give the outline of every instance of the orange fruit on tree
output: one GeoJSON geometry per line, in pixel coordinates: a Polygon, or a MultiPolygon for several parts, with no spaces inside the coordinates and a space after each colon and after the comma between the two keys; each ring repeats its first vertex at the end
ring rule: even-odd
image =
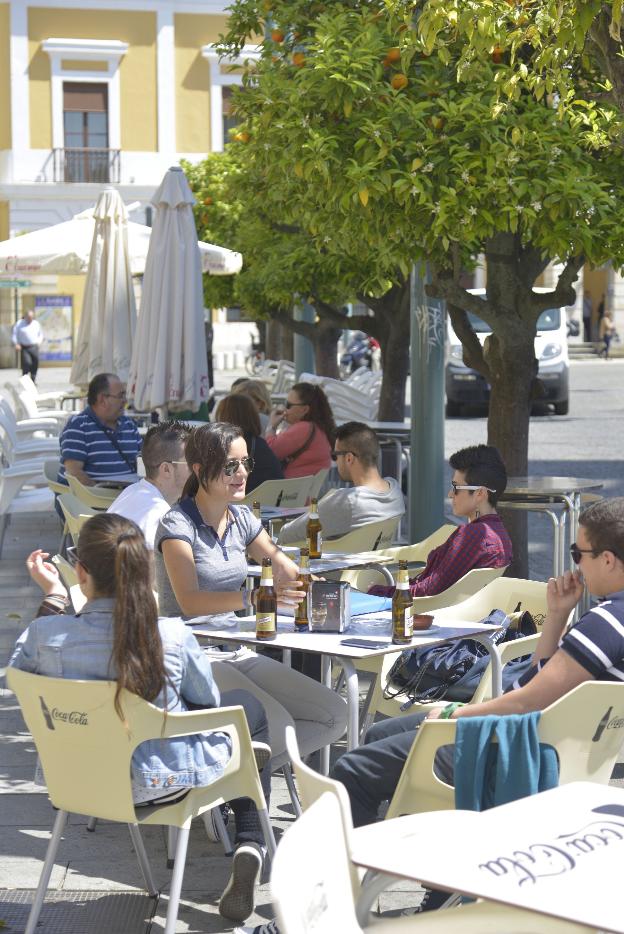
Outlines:
{"type": "Polygon", "coordinates": [[[395,62],[399,61],[401,57],[401,52],[399,47],[393,47],[388,50],[386,55],[386,59],[390,62],[395,62]]]}
{"type": "Polygon", "coordinates": [[[271,31],[271,38],[274,42],[279,43],[283,42],[285,36],[284,32],[280,29],[275,29],[271,31]]]}
{"type": "Polygon", "coordinates": [[[404,89],[408,84],[408,79],[406,75],[402,73],[399,73],[394,75],[390,83],[391,83],[392,88],[398,91],[404,89]]]}
{"type": "Polygon", "coordinates": [[[503,61],[504,49],[500,46],[495,46],[491,54],[491,58],[494,63],[499,65],[503,61]]]}
{"type": "Polygon", "coordinates": [[[249,133],[245,131],[238,131],[234,136],[234,140],[238,142],[246,143],[249,141],[250,137],[249,133]]]}
{"type": "Polygon", "coordinates": [[[297,67],[301,67],[305,64],[306,58],[304,53],[300,51],[293,53],[292,60],[293,64],[297,67]]]}

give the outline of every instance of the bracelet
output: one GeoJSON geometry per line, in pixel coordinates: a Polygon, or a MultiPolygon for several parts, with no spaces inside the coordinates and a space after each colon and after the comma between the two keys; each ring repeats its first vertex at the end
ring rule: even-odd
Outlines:
{"type": "Polygon", "coordinates": [[[438,719],[442,719],[446,720],[450,719],[453,713],[459,708],[464,706],[464,703],[460,702],[453,702],[445,707],[441,713],[438,719]]]}

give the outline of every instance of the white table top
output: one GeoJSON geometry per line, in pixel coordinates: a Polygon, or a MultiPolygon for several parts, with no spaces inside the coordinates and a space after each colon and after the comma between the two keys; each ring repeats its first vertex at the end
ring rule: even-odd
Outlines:
{"type": "Polygon", "coordinates": [[[255,617],[238,618],[241,627],[234,630],[213,630],[202,624],[202,617],[189,622],[195,635],[219,642],[230,642],[239,644],[268,646],[334,656],[361,658],[401,651],[411,648],[431,645],[451,639],[464,638],[496,631],[497,627],[459,621],[452,626],[434,626],[414,636],[411,643],[400,645],[393,644],[389,633],[391,625],[391,611],[383,611],[377,614],[370,614],[364,618],[374,617],[387,623],[383,632],[358,631],[357,621],[354,627],[343,633],[295,632],[292,617],[278,616],[278,631],[275,640],[261,641],[255,638],[255,617]],[[371,643],[384,643],[381,647],[362,648],[342,645],[343,640],[353,638],[361,639],[371,643]]]}
{"type": "Polygon", "coordinates": [[[624,848],[624,789],[585,782],[573,783],[481,813],[465,811],[438,811],[407,816],[355,829],[352,840],[355,864],[451,891],[476,896],[620,934],[624,934],[624,917],[620,890],[624,848]]]}

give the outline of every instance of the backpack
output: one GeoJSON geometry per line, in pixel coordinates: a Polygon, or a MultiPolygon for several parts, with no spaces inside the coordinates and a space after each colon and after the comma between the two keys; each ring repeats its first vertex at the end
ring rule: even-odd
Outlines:
{"type": "MultiPolygon", "coordinates": [[[[408,701],[400,708],[405,711],[416,702],[440,700],[457,701],[470,701],[490,661],[489,652],[483,644],[468,638],[460,640],[403,652],[390,669],[388,680],[383,692],[386,699],[405,695],[408,701]]],[[[494,645],[537,633],[536,623],[529,612],[520,612],[520,603],[513,614],[507,615],[500,609],[493,610],[480,623],[500,627],[488,638],[494,645]]],[[[530,655],[509,662],[503,669],[503,692],[511,687],[518,677],[530,667],[530,655]]]]}

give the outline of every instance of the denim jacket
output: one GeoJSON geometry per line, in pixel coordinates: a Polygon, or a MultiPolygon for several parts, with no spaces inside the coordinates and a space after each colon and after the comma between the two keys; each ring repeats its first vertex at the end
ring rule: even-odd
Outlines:
{"type": "MultiPolygon", "coordinates": [[[[88,602],[79,614],[46,616],[36,618],[19,638],[9,664],[17,668],[50,677],[91,680],[115,680],[116,674],[111,664],[113,636],[112,622],[113,598],[98,598],[88,602]]],[[[153,739],[139,745],[132,756],[132,778],[138,785],[153,789],[175,785],[204,786],[219,778],[230,757],[231,745],[229,737],[220,731],[170,739],[153,739]]],[[[164,652],[165,666],[173,687],[169,685],[166,693],[167,709],[172,712],[188,710],[188,704],[211,708],[219,705],[220,695],[212,676],[210,664],[191,632],[179,618],[160,618],[159,626],[164,652]]],[[[166,707],[163,693],[153,703],[159,707],[166,707]]]]}

